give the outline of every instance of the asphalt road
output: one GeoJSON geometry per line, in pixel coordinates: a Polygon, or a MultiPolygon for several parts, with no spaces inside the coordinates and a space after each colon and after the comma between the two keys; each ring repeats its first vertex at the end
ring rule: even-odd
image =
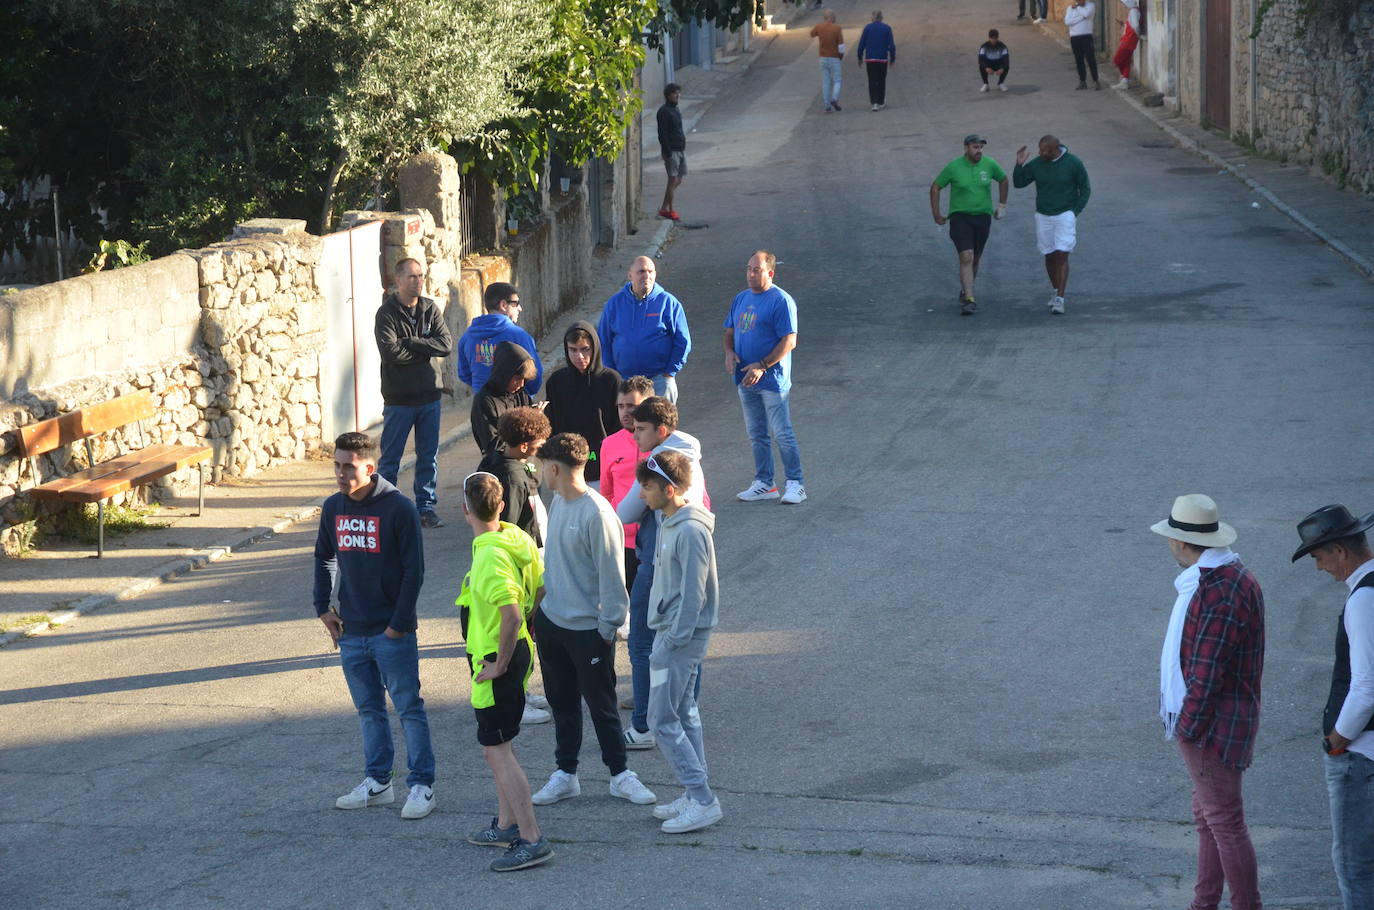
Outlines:
{"type": "MultiPolygon", "coordinates": [[[[885,112],[868,112],[860,70],[846,60],[843,114],[822,114],[809,17],[775,42],[736,91],[718,101],[688,140],[691,174],[677,201],[687,223],[660,261],[660,281],[686,302],[697,347],[681,380],[683,427],[701,438],[714,502],[724,607],[707,666],[702,708],[713,782],[727,814],[722,824],[682,839],[660,834],[643,809],[605,795],[605,768],[584,748],[583,797],[539,811],[559,856],[538,872],[497,878],[484,867],[495,856],[462,840],[491,814],[493,788],[475,742],[452,600],[467,564],[469,535],[454,513],[458,480],[477,460],[465,444],[443,458],[441,506],[455,521],[427,537],[429,572],[421,605],[424,679],[439,760],[438,811],[422,822],[402,822],[398,808],[337,813],[332,800],[359,780],[359,733],[339,670],[309,605],[311,527],[297,530],[50,635],[13,645],[0,654],[0,904],[17,907],[426,907],[478,902],[517,906],[1067,908],[1182,908],[1190,898],[1194,853],[1185,770],[1156,720],[1158,656],[1176,575],[1164,541],[1146,530],[1184,491],[1216,497],[1269,601],[1264,721],[1246,796],[1266,904],[1275,907],[1337,907],[1317,736],[1341,588],[1306,562],[1290,566],[1297,519],[1330,500],[1374,509],[1366,391],[1374,380],[1374,325],[1367,283],[1235,182],[1200,166],[1109,93],[1075,92],[1071,58],[1035,29],[1013,25],[1006,3],[887,3],[900,48],[885,112]],[[928,215],[927,185],[972,130],[1009,170],[1017,147],[1054,131],[1085,161],[1095,187],[1072,262],[1067,316],[1050,317],[1027,193],[1014,191],[1008,218],[994,225],[972,319],[958,316],[955,253],[928,215]],[[753,470],[736,398],[718,355],[720,323],[756,247],[779,255],[778,280],[801,310],[793,405],[811,500],[799,507],[735,502],[753,470]],[[972,55],[988,25],[1000,26],[1014,56],[1010,92],[978,95],[972,55]]],[[[523,732],[519,754],[536,787],[552,768],[552,728],[523,732]]],[[[667,765],[653,752],[630,756],[649,786],[675,797],[667,765]]],[[[868,7],[836,4],[852,46],[868,7]]]]}

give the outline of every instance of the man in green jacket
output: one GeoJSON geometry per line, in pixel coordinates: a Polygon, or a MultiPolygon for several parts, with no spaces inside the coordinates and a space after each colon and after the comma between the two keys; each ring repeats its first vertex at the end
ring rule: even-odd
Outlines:
{"type": "Polygon", "coordinates": [[[1014,187],[1021,188],[1036,183],[1036,214],[1037,240],[1054,292],[1049,304],[1051,314],[1063,315],[1069,270],[1069,255],[1076,245],[1076,220],[1087,204],[1091,190],[1085,166],[1054,135],[1046,135],[1039,140],[1039,155],[1030,161],[1027,147],[1023,146],[1017,151],[1013,177],[1014,187]]]}

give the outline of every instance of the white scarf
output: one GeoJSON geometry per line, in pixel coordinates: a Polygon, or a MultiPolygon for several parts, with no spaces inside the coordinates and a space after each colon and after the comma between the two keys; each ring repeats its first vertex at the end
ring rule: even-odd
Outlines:
{"type": "Polygon", "coordinates": [[[1165,739],[1173,739],[1177,721],[1187,690],[1181,667],[1181,638],[1188,607],[1200,584],[1200,568],[1215,568],[1240,559],[1229,547],[1217,547],[1205,550],[1194,565],[1182,571],[1173,582],[1177,592],[1160,658],[1160,716],[1165,728],[1165,739]]]}

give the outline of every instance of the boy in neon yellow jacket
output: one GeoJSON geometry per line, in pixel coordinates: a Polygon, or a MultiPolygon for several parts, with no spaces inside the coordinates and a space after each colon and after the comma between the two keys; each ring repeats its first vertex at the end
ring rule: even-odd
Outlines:
{"type": "Polygon", "coordinates": [[[532,538],[515,526],[498,520],[502,504],[502,485],[494,475],[478,471],[464,481],[464,515],[474,534],[472,565],[457,599],[472,677],[471,701],[477,717],[478,740],[495,778],[499,811],[489,827],[470,834],[469,843],[507,848],[505,854],[490,865],[494,871],[512,871],[545,863],[554,853],[535,820],[529,782],[514,753],[512,741],[518,734],[525,703],[525,684],[532,670],[532,641],[526,622],[542,593],[543,565],[532,538]]]}

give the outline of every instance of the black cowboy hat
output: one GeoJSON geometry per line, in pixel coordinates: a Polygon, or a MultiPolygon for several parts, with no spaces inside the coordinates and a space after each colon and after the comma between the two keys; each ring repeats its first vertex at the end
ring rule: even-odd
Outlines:
{"type": "Polygon", "coordinates": [[[1317,509],[1304,518],[1296,527],[1303,545],[1291,557],[1294,562],[1306,555],[1316,548],[1339,539],[1357,534],[1374,526],[1374,512],[1357,520],[1345,505],[1335,504],[1317,509]]]}

